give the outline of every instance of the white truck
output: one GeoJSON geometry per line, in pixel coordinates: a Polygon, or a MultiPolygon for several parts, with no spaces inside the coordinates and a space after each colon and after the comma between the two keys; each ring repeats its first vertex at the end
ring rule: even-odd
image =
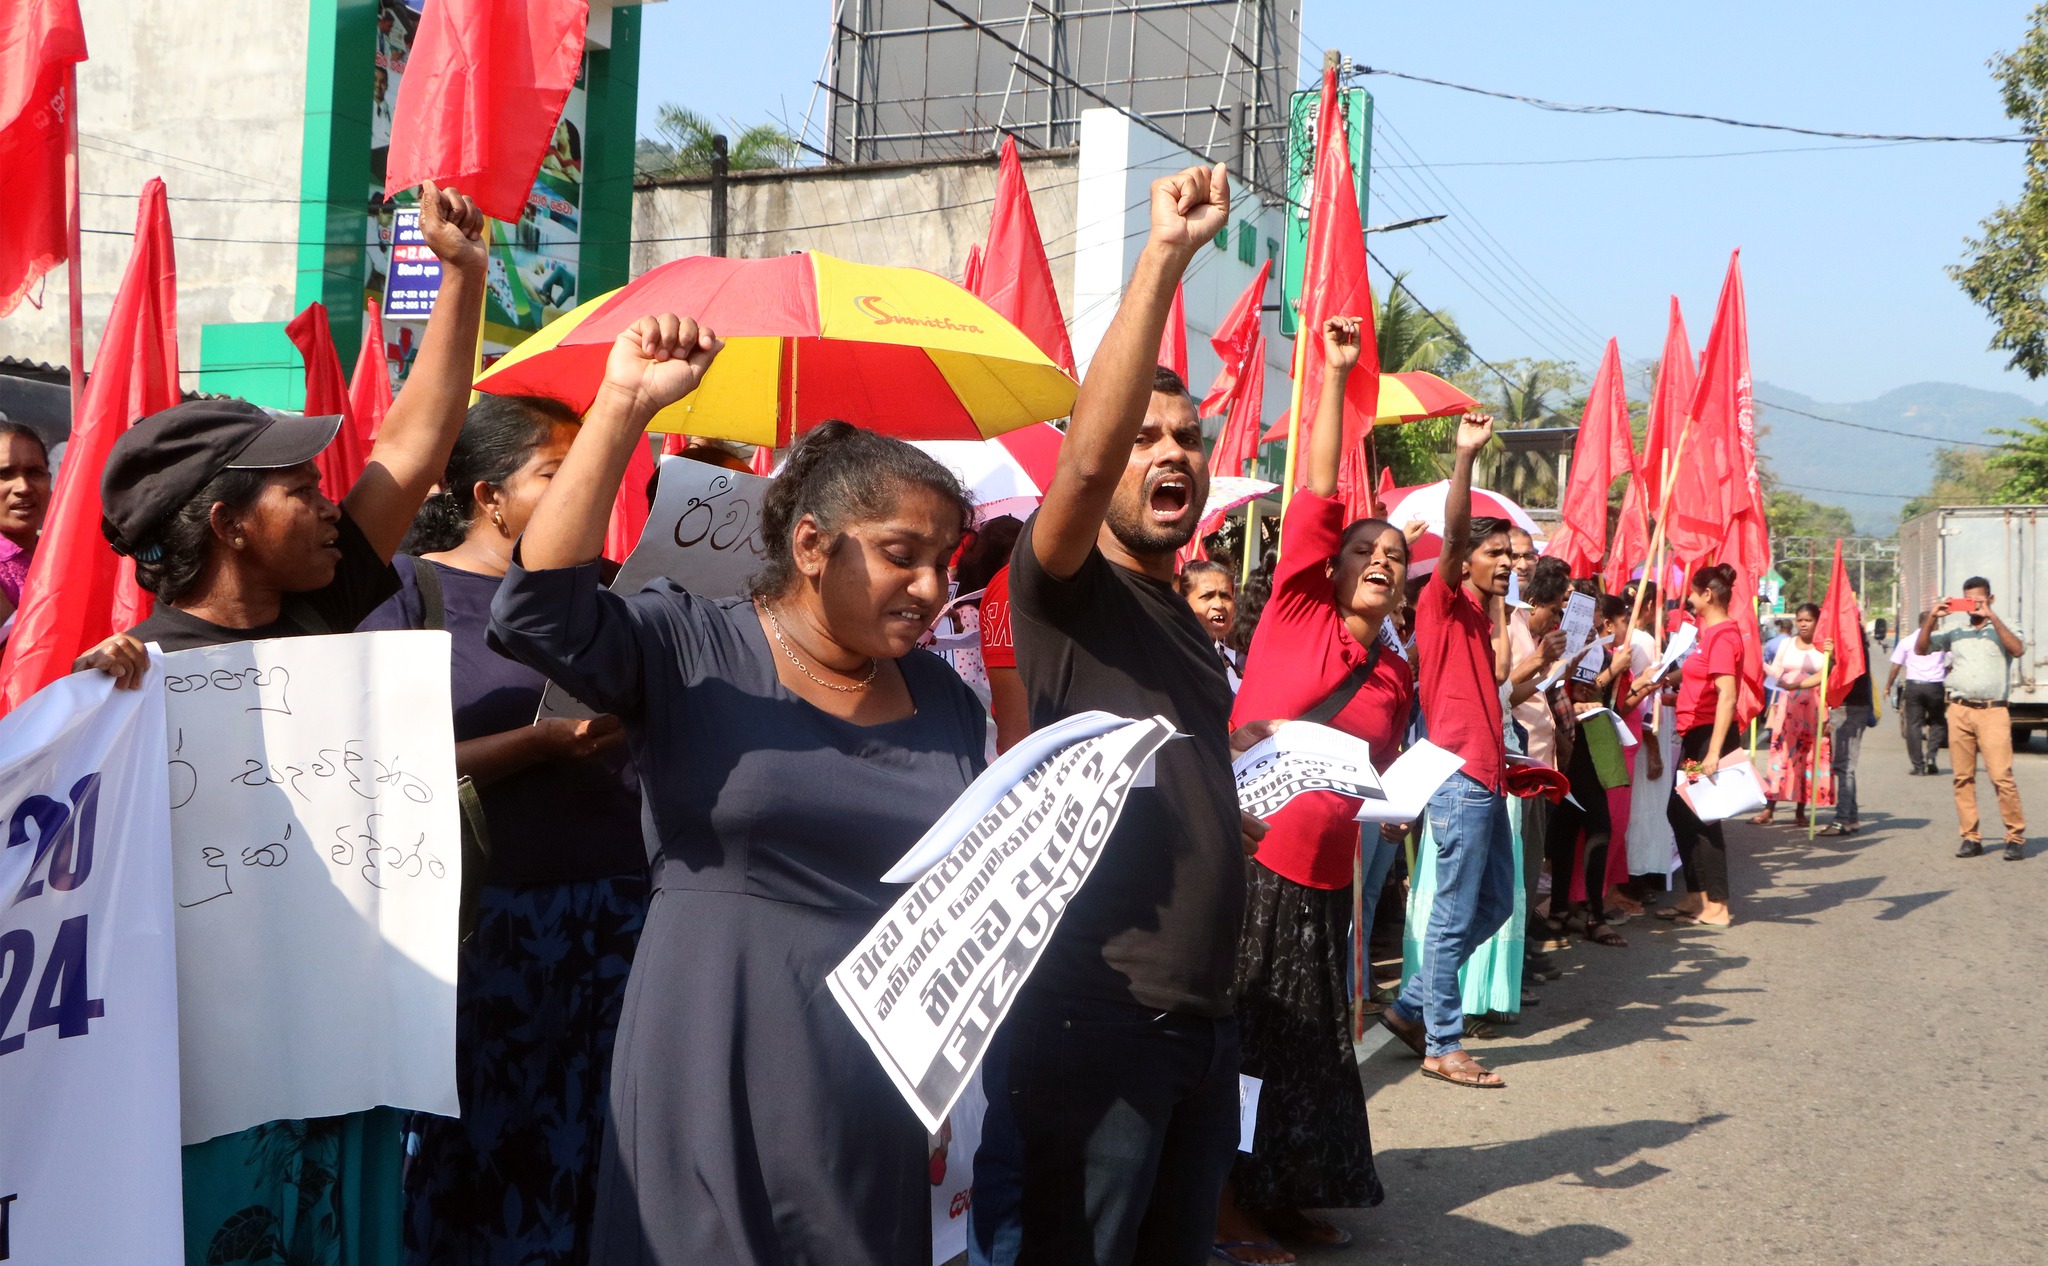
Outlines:
{"type": "Polygon", "coordinates": [[[2015,747],[2025,746],[2035,728],[2048,729],[2048,594],[2048,584],[2044,584],[2043,525],[2048,519],[2048,505],[1944,506],[1916,516],[1900,527],[1898,571],[1900,604],[1896,619],[1899,636],[1912,636],[1927,608],[1944,598],[1961,596],[1965,579],[1980,575],[1989,581],[1999,616],[2022,634],[2026,652],[2009,666],[2010,706],[2015,747]]]}

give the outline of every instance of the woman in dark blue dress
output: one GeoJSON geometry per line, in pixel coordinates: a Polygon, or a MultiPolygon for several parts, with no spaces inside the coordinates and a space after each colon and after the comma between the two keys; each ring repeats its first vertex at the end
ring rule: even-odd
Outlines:
{"type": "Polygon", "coordinates": [[[643,786],[657,885],[630,979],[616,1050],[592,1260],[605,1266],[690,1262],[918,1266],[929,1260],[927,1152],[922,1128],[825,987],[825,978],[901,891],[878,880],[978,773],[985,721],[976,699],[941,660],[912,650],[947,598],[947,566],[971,510],[953,475],[912,447],[836,422],[820,426],[796,447],[762,507],[768,558],[749,599],[705,600],[665,581],[629,597],[600,590],[596,561],[625,464],[653,412],[692,391],[720,344],[691,320],[645,318],[613,346],[604,388],[532,518],[493,608],[493,635],[505,651],[624,723],[643,786]]]}

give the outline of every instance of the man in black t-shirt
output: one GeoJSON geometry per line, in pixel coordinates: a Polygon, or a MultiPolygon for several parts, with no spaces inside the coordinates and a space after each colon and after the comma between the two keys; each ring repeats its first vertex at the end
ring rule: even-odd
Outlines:
{"type": "Polygon", "coordinates": [[[1194,534],[1209,484],[1197,410],[1182,380],[1154,363],[1168,309],[1187,262],[1228,220],[1225,172],[1197,167],[1152,185],[1151,235],[1079,392],[1051,488],[1015,547],[1010,576],[1012,634],[1034,727],[1092,708],[1130,717],[1165,716],[1182,733],[1157,754],[1155,785],[1134,790],[1091,878],[1076,895],[990,1054],[987,1090],[1008,1100],[983,1153],[1018,1172],[1019,1263],[1201,1263],[1208,1259],[1217,1203],[1238,1140],[1238,1048],[1230,988],[1242,909],[1244,837],[1264,829],[1241,819],[1230,767],[1230,689],[1209,637],[1173,586],[1175,554],[1194,534]]]}

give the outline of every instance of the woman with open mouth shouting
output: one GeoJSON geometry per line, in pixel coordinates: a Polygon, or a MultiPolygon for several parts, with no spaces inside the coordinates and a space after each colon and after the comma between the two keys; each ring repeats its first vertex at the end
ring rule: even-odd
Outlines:
{"type": "MultiPolygon", "coordinates": [[[[1280,1263],[1294,1260],[1279,1238],[1318,1247],[1349,1243],[1348,1231],[1305,1214],[1305,1209],[1371,1207],[1384,1197],[1373,1163],[1365,1102],[1352,1051],[1346,970],[1353,851],[1360,845],[1355,803],[1330,792],[1309,792],[1274,813],[1256,859],[1247,862],[1247,901],[1235,976],[1244,1073],[1263,1079],[1254,1151],[1238,1158],[1219,1213],[1217,1248],[1239,1263],[1280,1263]]],[[[1408,543],[1401,530],[1377,518],[1344,523],[1345,505],[1335,495],[1343,440],[1344,390],[1360,356],[1364,325],[1357,317],[1336,317],[1321,329],[1326,372],[1309,445],[1306,486],[1296,492],[1283,519],[1280,561],[1252,645],[1232,724],[1257,717],[1314,720],[1363,739],[1382,771],[1394,760],[1409,717],[1415,684],[1393,628],[1407,580],[1408,543]]]]}

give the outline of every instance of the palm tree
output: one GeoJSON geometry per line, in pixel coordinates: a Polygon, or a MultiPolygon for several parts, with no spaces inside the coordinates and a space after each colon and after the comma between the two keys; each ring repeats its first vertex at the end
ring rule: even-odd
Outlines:
{"type": "Polygon", "coordinates": [[[1386,373],[1421,371],[1447,375],[1463,369],[1471,361],[1454,320],[1445,313],[1426,314],[1409,296],[1403,285],[1406,273],[1395,274],[1376,313],[1375,327],[1381,370],[1386,373]]]}
{"type": "MultiPolygon", "coordinates": [[[[696,178],[710,175],[714,151],[713,138],[721,129],[714,119],[683,106],[667,103],[658,108],[654,138],[641,137],[635,152],[638,174],[660,178],[696,178]]],[[[729,137],[728,169],[732,171],[755,170],[788,166],[795,160],[796,144],[790,133],[772,124],[764,123],[745,127],[729,137]]]]}

